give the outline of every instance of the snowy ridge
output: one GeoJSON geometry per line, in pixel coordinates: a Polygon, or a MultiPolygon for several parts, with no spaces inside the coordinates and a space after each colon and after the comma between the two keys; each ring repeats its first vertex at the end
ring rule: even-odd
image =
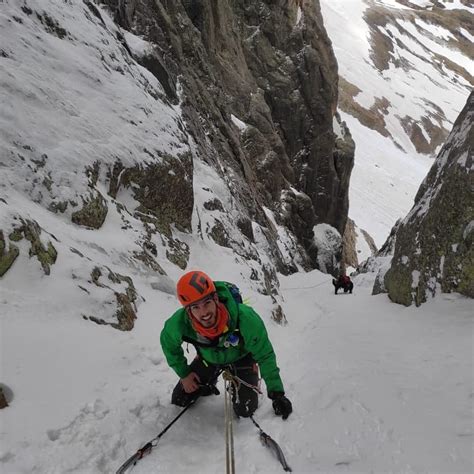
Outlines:
{"type": "MultiPolygon", "coordinates": [[[[444,131],[444,139],[461,110],[473,84],[473,78],[470,73],[474,68],[469,38],[459,32],[460,18],[442,10],[433,10],[432,2],[427,2],[423,8],[409,8],[410,2],[382,1],[373,2],[360,0],[351,2],[349,7],[345,1],[321,2],[326,26],[331,34],[343,81],[341,87],[344,95],[351,94],[354,102],[367,111],[374,107],[382,112],[378,117],[379,124],[372,127],[391,139],[407,153],[435,153],[442,142],[433,135],[438,128],[444,131]],[[415,136],[412,128],[407,125],[411,121],[417,124],[422,136],[415,136]],[[434,145],[431,149],[421,146],[421,142],[434,145]],[[355,89],[357,93],[349,92],[349,85],[355,89]],[[342,21],[347,28],[339,28],[342,21]]],[[[367,126],[367,122],[354,110],[342,103],[342,109],[356,116],[367,126]]],[[[464,7],[465,15],[472,22],[473,8],[464,7]]]]}

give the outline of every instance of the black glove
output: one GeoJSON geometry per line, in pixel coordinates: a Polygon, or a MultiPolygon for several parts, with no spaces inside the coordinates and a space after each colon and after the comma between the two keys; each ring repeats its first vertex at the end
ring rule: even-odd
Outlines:
{"type": "Polygon", "coordinates": [[[285,396],[284,392],[269,392],[268,397],[273,400],[272,404],[274,411],[277,416],[282,416],[285,421],[292,412],[292,404],[289,399],[285,396]]]}

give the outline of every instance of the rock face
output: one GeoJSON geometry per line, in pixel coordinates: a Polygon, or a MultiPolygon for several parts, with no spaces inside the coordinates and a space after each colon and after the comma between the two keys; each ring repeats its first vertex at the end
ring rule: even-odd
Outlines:
{"type": "Polygon", "coordinates": [[[318,2],[278,1],[183,0],[179,2],[152,0],[101,0],[68,3],[68,10],[53,0],[40,3],[27,1],[6,3],[0,21],[4,33],[0,54],[0,65],[8,72],[0,90],[0,119],[7,129],[0,136],[2,156],[0,179],[0,277],[6,279],[10,268],[23,260],[28,247],[52,280],[62,274],[75,280],[74,294],[81,302],[83,318],[124,330],[132,329],[141,297],[136,275],[166,276],[173,280],[193,262],[201,244],[218,255],[222,252],[241,268],[243,278],[251,281],[254,289],[272,298],[274,319],[284,323],[277,274],[319,268],[333,273],[341,257],[341,238],[347,221],[349,180],[353,165],[354,145],[349,132],[336,113],[338,82],[337,64],[322,21],[318,2]],[[28,69],[42,74],[23,74],[28,69]]]}
{"type": "Polygon", "coordinates": [[[102,269],[96,266],[92,271],[89,279],[80,286],[82,290],[88,293],[95,290],[94,286],[100,289],[101,292],[108,295],[104,299],[105,301],[109,300],[107,310],[103,310],[100,316],[83,314],[83,319],[88,319],[98,324],[109,325],[119,330],[126,331],[133,329],[136,316],[136,306],[137,294],[132,280],[130,277],[118,274],[113,272],[107,268],[102,269]],[[107,278],[104,277],[107,273],[107,278]]]}
{"type": "Polygon", "coordinates": [[[57,251],[50,239],[46,244],[43,240],[45,238],[41,236],[42,230],[38,223],[32,220],[27,220],[20,218],[20,223],[17,224],[9,235],[9,250],[5,252],[6,242],[1,229],[0,232],[0,276],[3,276],[19,255],[19,248],[11,242],[17,242],[21,240],[25,237],[30,243],[29,254],[30,258],[35,256],[40,263],[45,274],[49,275],[51,271],[51,267],[56,262],[57,256],[57,251]]]}
{"type": "Polygon", "coordinates": [[[96,196],[91,196],[89,200],[84,201],[82,209],[73,213],[71,217],[72,222],[79,225],[91,228],[98,229],[103,225],[107,214],[107,206],[105,200],[98,192],[96,196]]]}
{"type": "MultiPolygon", "coordinates": [[[[337,67],[330,42],[324,29],[317,2],[265,1],[244,2],[206,1],[163,2],[152,0],[119,2],[115,0],[106,0],[106,4],[113,10],[122,27],[141,35],[155,46],[155,50],[137,59],[158,78],[170,102],[177,103],[178,89],[186,121],[185,127],[195,139],[200,155],[223,175],[227,175],[232,194],[243,204],[244,217],[271,229],[261,205],[271,209],[278,224],[284,225],[295,237],[302,250],[302,261],[307,268],[318,266],[317,252],[313,238],[313,225],[325,222],[343,233],[347,216],[349,178],[353,163],[354,146],[348,132],[338,140],[333,132],[333,122],[337,101],[337,67]]],[[[285,273],[292,270],[291,265],[285,264],[275,247],[273,253],[278,268],[285,273]]],[[[227,239],[218,225],[211,234],[221,246],[227,239]]]]}
{"type": "Polygon", "coordinates": [[[377,253],[377,248],[373,239],[364,229],[358,228],[352,219],[348,218],[343,237],[343,242],[341,266],[342,270],[348,267],[352,267],[357,269],[364,258],[368,258],[368,255],[363,255],[361,260],[360,252],[362,254],[362,250],[357,248],[357,243],[363,242],[367,248],[366,253],[369,251],[371,257],[377,253]]]}
{"type": "Polygon", "coordinates": [[[408,215],[401,223],[396,233],[395,249],[391,267],[385,276],[384,282],[390,298],[395,302],[407,305],[424,303],[429,295],[433,295],[437,292],[457,292],[470,297],[474,297],[474,171],[473,155],[474,133],[473,127],[474,111],[474,93],[471,93],[466,105],[456,121],[447,141],[440,152],[428,175],[418,191],[413,208],[408,215]]]}
{"type": "Polygon", "coordinates": [[[4,275],[9,269],[17,258],[19,254],[19,249],[13,243],[9,243],[8,251],[4,236],[2,231],[0,229],[0,277],[4,275]]]}

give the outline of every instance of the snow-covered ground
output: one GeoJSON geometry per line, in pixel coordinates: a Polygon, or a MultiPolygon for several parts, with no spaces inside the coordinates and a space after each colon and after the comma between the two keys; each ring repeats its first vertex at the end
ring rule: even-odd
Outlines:
{"type": "MultiPolygon", "coordinates": [[[[251,292],[228,256],[212,257],[213,249],[201,248],[194,266],[203,265],[213,277],[236,281],[242,288],[245,296],[265,320],[276,351],[288,397],[294,404],[294,412],[286,422],[273,415],[270,401],[264,396],[254,419],[280,444],[294,473],[362,472],[423,473],[472,473],[472,428],[472,301],[455,295],[444,295],[418,308],[407,308],[390,303],[386,296],[371,297],[371,277],[362,275],[355,280],[354,295],[334,295],[329,276],[316,271],[281,278],[288,326],[279,326],[269,318],[271,306],[267,298],[251,292]]],[[[1,378],[14,391],[11,406],[0,411],[0,472],[7,474],[32,473],[112,473],[136,450],[159,433],[180,410],[170,404],[170,394],[176,380],[159,347],[159,334],[164,321],[178,305],[174,297],[151,289],[150,281],[141,280],[136,284],[144,299],[134,331],[124,333],[105,326],[99,327],[78,317],[74,301],[69,301],[67,284],[59,288],[56,278],[28,278],[28,273],[36,272],[34,260],[27,265],[16,265],[0,287],[1,329],[1,378]],[[28,291],[20,290],[19,280],[29,282],[28,291]]],[[[143,458],[132,471],[138,473],[221,473],[225,470],[224,395],[203,399],[175,424],[149,456],[143,458]]],[[[241,419],[234,426],[237,473],[272,473],[282,471],[277,459],[258,441],[258,432],[249,420],[241,419]]]]}
{"type": "MultiPolygon", "coordinates": [[[[421,154],[408,155],[396,147],[391,140],[364,126],[356,118],[341,112],[341,117],[346,121],[356,145],[355,163],[351,176],[349,193],[350,205],[349,214],[359,227],[367,231],[373,238],[378,248],[382,246],[396,220],[405,216],[412,206],[417,191],[433,162],[431,158],[421,154]]],[[[358,254],[361,261],[370,255],[370,249],[364,254],[358,254]]]]}

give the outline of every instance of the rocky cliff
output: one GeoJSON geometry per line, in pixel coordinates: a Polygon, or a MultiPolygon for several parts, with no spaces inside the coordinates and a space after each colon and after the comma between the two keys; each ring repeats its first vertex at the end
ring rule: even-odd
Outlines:
{"type": "MultiPolygon", "coordinates": [[[[201,1],[166,2],[126,0],[122,1],[107,0],[122,26],[143,37],[155,46],[152,54],[136,59],[154,72],[168,94],[168,99],[174,102],[179,87],[186,128],[196,141],[198,153],[228,181],[232,194],[243,207],[239,220],[243,233],[251,221],[256,221],[271,232],[272,226],[263,210],[264,206],[272,211],[277,222],[289,230],[302,250],[301,263],[309,269],[317,264],[312,228],[316,224],[325,222],[343,233],[348,211],[348,185],[353,162],[353,144],[346,129],[339,140],[332,129],[337,102],[337,66],[330,42],[325,31],[317,2],[267,1],[201,1]]],[[[277,268],[285,273],[295,268],[292,262],[285,263],[273,242],[277,240],[277,235],[268,235],[277,268]]],[[[222,209],[227,215],[231,211],[221,204],[222,209]]]]}
{"type": "Polygon", "coordinates": [[[395,247],[390,269],[385,273],[384,284],[392,301],[409,306],[413,303],[419,305],[438,292],[451,292],[455,291],[470,297],[474,297],[474,172],[473,153],[474,135],[473,125],[474,113],[474,93],[471,93],[466,105],[456,121],[448,138],[417,194],[413,208],[407,216],[400,224],[396,232],[395,247]]]}
{"type": "Polygon", "coordinates": [[[0,52],[2,85],[1,138],[3,174],[0,178],[0,271],[5,279],[22,256],[38,261],[44,273],[55,278],[58,261],[63,275],[88,302],[80,312],[84,318],[123,329],[131,329],[141,297],[133,281],[139,274],[156,278],[154,288],[170,292],[171,283],[184,269],[195,263],[204,246],[229,255],[249,269],[244,278],[252,280],[257,290],[272,297],[275,318],[284,318],[278,304],[278,272],[285,273],[322,266],[331,273],[340,257],[340,238],[347,220],[349,179],[353,163],[354,146],[349,132],[337,117],[337,64],[322,22],[318,2],[268,1],[197,1],[115,0],[74,2],[63,8],[53,0],[15,2],[6,0],[1,27],[5,33],[0,52]],[[333,255],[328,255],[326,243],[315,238],[314,227],[327,224],[331,234],[340,236],[333,255]]]}

